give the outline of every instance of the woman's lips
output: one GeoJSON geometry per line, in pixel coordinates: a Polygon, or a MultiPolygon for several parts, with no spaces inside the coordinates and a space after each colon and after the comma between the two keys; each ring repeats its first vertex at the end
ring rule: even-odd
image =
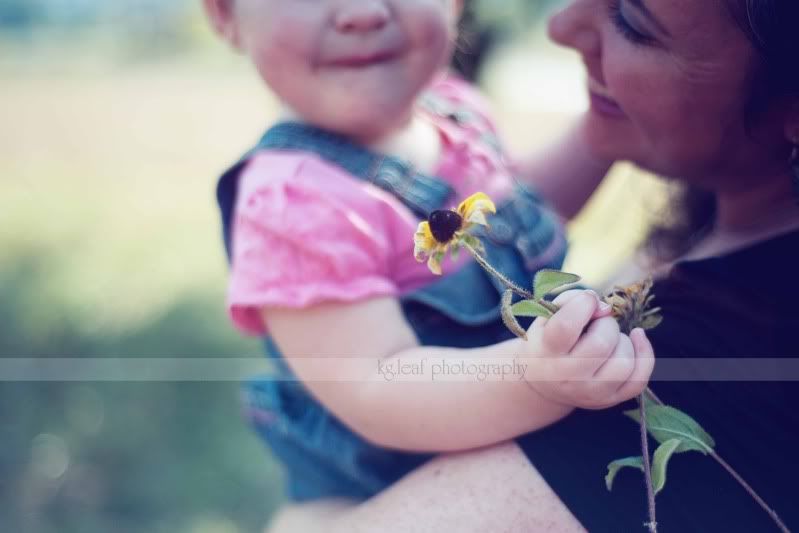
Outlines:
{"type": "Polygon", "coordinates": [[[626,116],[620,106],[610,97],[610,93],[605,87],[589,77],[588,87],[591,109],[602,115],[617,118],[626,116]]]}

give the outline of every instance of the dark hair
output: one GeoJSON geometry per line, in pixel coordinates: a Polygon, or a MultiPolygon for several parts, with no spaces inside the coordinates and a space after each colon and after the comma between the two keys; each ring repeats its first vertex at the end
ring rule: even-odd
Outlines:
{"type": "MultiPolygon", "coordinates": [[[[746,110],[746,123],[749,128],[774,102],[787,97],[799,97],[799,39],[795,36],[799,23],[799,0],[725,0],[731,15],[748,37],[758,54],[758,62],[753,76],[749,100],[746,110]]],[[[645,246],[655,258],[663,260],[675,259],[687,251],[711,230],[716,213],[715,197],[712,193],[679,184],[668,202],[665,216],[650,229],[645,246]]]]}
{"type": "Polygon", "coordinates": [[[491,52],[504,37],[502,28],[482,23],[477,15],[474,0],[465,0],[463,12],[459,24],[458,37],[454,54],[452,59],[451,66],[459,75],[472,82],[476,82],[481,69],[491,52]]]}

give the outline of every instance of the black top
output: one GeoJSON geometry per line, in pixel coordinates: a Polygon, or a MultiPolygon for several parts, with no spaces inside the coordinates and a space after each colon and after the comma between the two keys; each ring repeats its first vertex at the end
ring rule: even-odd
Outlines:
{"type": "MultiPolygon", "coordinates": [[[[666,403],[684,411],[697,420],[716,441],[716,452],[741,474],[791,529],[799,530],[799,500],[796,489],[799,474],[799,363],[790,359],[799,355],[799,285],[794,275],[799,269],[799,232],[793,232],[719,258],[678,263],[668,277],[655,283],[656,304],[663,308],[664,323],[649,333],[658,360],[651,388],[666,403]],[[674,380],[679,372],[691,376],[694,370],[708,380],[674,380]],[[747,365],[740,358],[763,358],[763,367],[747,365]],[[710,365],[692,358],[714,358],[718,364],[710,365]],[[718,381],[723,377],[737,376],[738,381],[718,381]],[[755,375],[767,381],[753,381],[748,378],[755,375]]],[[[642,532],[647,516],[643,474],[629,468],[618,473],[611,493],[603,484],[607,465],[613,459],[641,455],[638,426],[621,412],[635,407],[635,401],[606,411],[579,411],[557,425],[517,439],[526,455],[577,518],[590,532],[642,532]]],[[[665,488],[657,497],[659,532],[746,532],[777,531],[772,520],[713,458],[694,452],[672,456],[665,488]]],[[[657,444],[650,440],[650,453],[657,444]]]]}

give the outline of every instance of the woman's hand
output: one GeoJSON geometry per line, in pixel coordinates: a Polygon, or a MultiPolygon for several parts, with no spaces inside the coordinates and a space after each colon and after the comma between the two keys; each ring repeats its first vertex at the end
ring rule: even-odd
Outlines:
{"type": "Polygon", "coordinates": [[[595,292],[574,290],[561,295],[554,301],[562,308],[549,319],[538,318],[530,328],[523,357],[528,365],[525,377],[532,388],[551,401],[578,408],[593,409],[604,409],[635,397],[645,389],[654,367],[654,352],[643,330],[634,330],[630,336],[621,333],[617,321],[610,316],[610,308],[599,300],[595,292]]]}

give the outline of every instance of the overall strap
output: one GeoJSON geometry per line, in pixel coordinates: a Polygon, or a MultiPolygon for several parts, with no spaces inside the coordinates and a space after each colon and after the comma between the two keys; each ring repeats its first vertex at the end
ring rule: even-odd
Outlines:
{"type": "Polygon", "coordinates": [[[357,144],[345,136],[306,124],[294,122],[281,122],[269,129],[254,148],[220,178],[217,188],[217,200],[221,209],[225,246],[230,258],[230,232],[237,189],[237,178],[249,159],[260,150],[293,150],[315,153],[323,159],[340,167],[356,178],[369,182],[394,195],[420,218],[427,218],[432,211],[446,207],[446,202],[455,195],[453,188],[441,179],[418,172],[409,164],[398,158],[375,153],[357,144]]]}
{"type": "Polygon", "coordinates": [[[269,130],[260,141],[256,149],[270,149],[308,151],[315,153],[327,161],[341,167],[355,177],[372,183],[384,190],[393,194],[416,214],[426,219],[432,211],[442,208],[455,192],[449,184],[438,178],[417,172],[411,165],[398,158],[375,153],[356,143],[344,136],[309,125],[295,122],[284,122],[276,125],[269,130]]]}

